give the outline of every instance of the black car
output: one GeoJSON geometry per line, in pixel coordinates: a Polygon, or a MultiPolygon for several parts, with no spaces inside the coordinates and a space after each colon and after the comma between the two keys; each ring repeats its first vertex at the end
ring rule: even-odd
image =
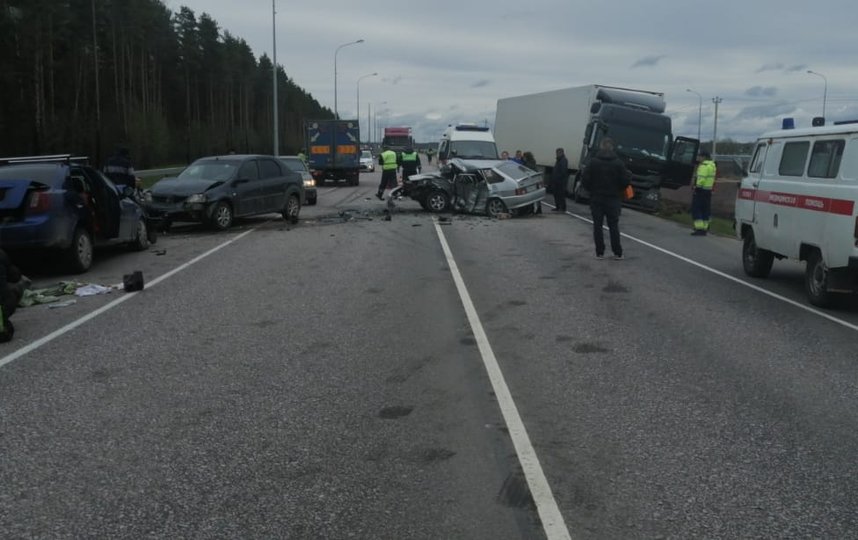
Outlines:
{"type": "Polygon", "coordinates": [[[136,250],[146,250],[155,240],[156,224],[136,197],[136,191],[129,187],[120,189],[99,171],[89,166],[86,158],[74,158],[69,155],[17,158],[0,158],[0,247],[12,253],[39,250],[56,250],[62,254],[69,270],[81,273],[89,269],[93,260],[94,247],[112,244],[125,244],[136,250]]]}
{"type": "Polygon", "coordinates": [[[263,155],[225,155],[201,158],[192,163],[176,177],[159,180],[151,189],[150,209],[154,214],[162,217],[165,222],[165,227],[174,221],[188,221],[206,223],[220,230],[229,229],[235,218],[268,213],[280,213],[286,219],[294,223],[298,220],[304,188],[300,174],[292,171],[273,156],[263,155]]]}
{"type": "Polygon", "coordinates": [[[315,181],[305,161],[299,156],[280,156],[280,160],[289,168],[302,176],[305,196],[305,201],[307,205],[315,205],[317,202],[317,191],[315,181]]]}

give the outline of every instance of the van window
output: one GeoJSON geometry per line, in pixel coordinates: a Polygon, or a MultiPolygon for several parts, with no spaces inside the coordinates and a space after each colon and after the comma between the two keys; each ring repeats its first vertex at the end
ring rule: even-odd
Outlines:
{"type": "Polygon", "coordinates": [[[842,170],[841,177],[846,180],[858,181],[858,138],[854,137],[849,140],[849,144],[846,150],[841,169],[842,170]]]}
{"type": "Polygon", "coordinates": [[[765,177],[773,177],[777,176],[778,166],[783,148],[783,142],[772,142],[769,147],[765,155],[764,174],[765,177]]]}
{"type": "Polygon", "coordinates": [[[820,178],[835,178],[838,172],[845,144],[845,140],[829,140],[825,141],[815,141],[808,167],[808,176],[820,178]]]}
{"type": "Polygon", "coordinates": [[[785,143],[778,171],[781,176],[802,176],[804,172],[804,166],[806,161],[809,145],[808,141],[801,142],[791,142],[785,143]]]}
{"type": "Polygon", "coordinates": [[[759,173],[762,167],[763,162],[765,154],[766,143],[761,143],[757,145],[749,170],[749,173],[759,173]]]}

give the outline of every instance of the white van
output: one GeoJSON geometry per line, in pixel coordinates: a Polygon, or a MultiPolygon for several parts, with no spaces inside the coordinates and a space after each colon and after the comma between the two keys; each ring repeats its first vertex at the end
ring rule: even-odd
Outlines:
{"type": "Polygon", "coordinates": [[[494,138],[489,128],[479,126],[475,124],[459,124],[455,126],[449,125],[443,134],[438,149],[438,165],[443,165],[451,158],[471,159],[480,159],[495,160],[499,158],[494,138]]]}
{"type": "Polygon", "coordinates": [[[858,172],[858,122],[802,129],[787,129],[766,133],[758,139],[749,167],[737,195],[735,210],[737,235],[743,240],[743,267],[748,276],[767,277],[775,259],[789,258],[806,261],[805,287],[810,303],[824,307],[830,305],[836,293],[854,292],[858,283],[858,172]]]}

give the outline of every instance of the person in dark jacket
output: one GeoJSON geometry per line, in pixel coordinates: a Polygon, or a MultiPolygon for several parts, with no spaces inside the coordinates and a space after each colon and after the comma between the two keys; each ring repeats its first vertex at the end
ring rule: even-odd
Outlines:
{"type": "Polygon", "coordinates": [[[609,228],[611,247],[615,259],[620,260],[624,258],[620,238],[619,223],[623,194],[630,181],[631,174],[616,154],[613,139],[605,138],[600,143],[600,150],[583,171],[582,182],[584,187],[589,191],[596,256],[599,260],[604,258],[605,245],[603,234],[603,223],[606,217],[609,228]]]}
{"type": "Polygon", "coordinates": [[[0,342],[8,342],[14,337],[14,326],[11,321],[10,318],[15,311],[29,283],[28,279],[22,276],[18,268],[12,264],[4,250],[0,249],[0,342]]]}
{"type": "Polygon", "coordinates": [[[130,153],[127,147],[121,146],[116,149],[115,154],[107,159],[105,166],[103,171],[108,178],[121,189],[125,185],[133,188],[137,187],[137,180],[133,166],[130,157],[130,153]]]}
{"type": "Polygon", "coordinates": [[[551,174],[551,190],[553,194],[555,203],[555,208],[551,211],[558,212],[566,212],[566,184],[569,173],[568,166],[568,162],[563,148],[556,148],[556,159],[554,167],[551,174]]]}
{"type": "Polygon", "coordinates": [[[525,166],[532,170],[537,171],[537,165],[535,159],[531,151],[525,151],[523,154],[524,167],[525,166]]]}
{"type": "Polygon", "coordinates": [[[409,147],[398,156],[398,164],[401,168],[402,172],[402,177],[403,183],[407,182],[410,176],[417,174],[420,172],[422,166],[419,154],[413,148],[409,147]]]}

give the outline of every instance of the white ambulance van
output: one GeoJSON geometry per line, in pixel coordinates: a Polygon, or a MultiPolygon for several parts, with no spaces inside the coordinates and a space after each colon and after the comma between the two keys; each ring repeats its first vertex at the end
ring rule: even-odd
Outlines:
{"type": "Polygon", "coordinates": [[[438,147],[438,165],[443,165],[451,158],[471,159],[479,159],[498,160],[499,156],[494,138],[489,128],[470,123],[461,123],[455,126],[450,125],[443,133],[438,147]]]}
{"type": "Polygon", "coordinates": [[[743,240],[743,265],[745,273],[754,277],[767,277],[775,259],[790,258],[806,262],[805,287],[810,303],[823,307],[830,306],[836,294],[854,292],[858,286],[858,122],[845,123],[802,129],[785,129],[764,134],[757,141],[750,164],[737,193],[735,209],[737,235],[743,240]]]}

